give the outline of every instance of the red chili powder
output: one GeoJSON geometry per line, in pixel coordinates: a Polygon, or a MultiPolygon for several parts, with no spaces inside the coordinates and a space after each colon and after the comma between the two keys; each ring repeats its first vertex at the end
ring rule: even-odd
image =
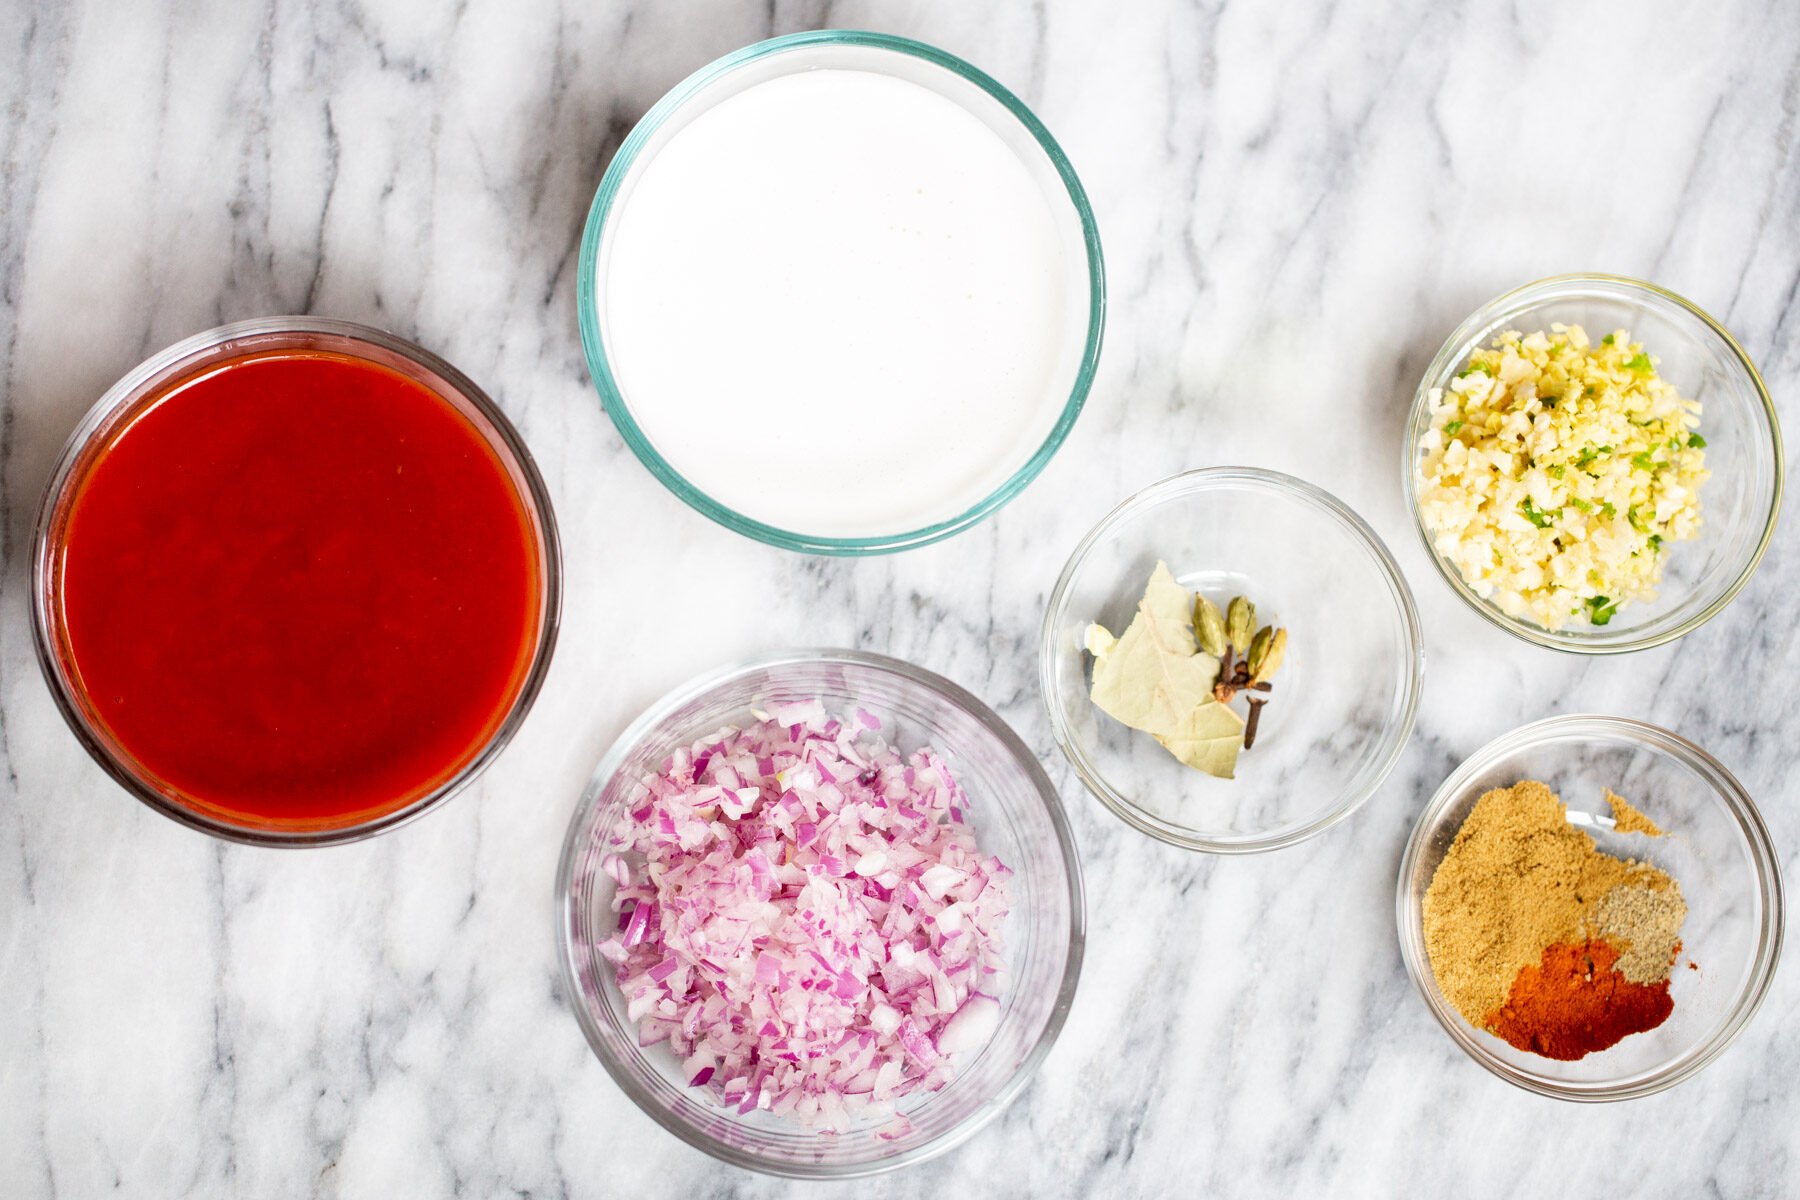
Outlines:
{"type": "Polygon", "coordinates": [[[1558,943],[1544,949],[1540,965],[1523,967],[1513,981],[1506,1003],[1487,1018],[1487,1029],[1517,1048],[1556,1060],[1569,1061],[1609,1048],[1628,1035],[1656,1028],[1671,1014],[1673,1003],[1667,979],[1655,984],[1633,983],[1615,968],[1620,953],[1606,940],[1590,940],[1582,944],[1558,943]]]}

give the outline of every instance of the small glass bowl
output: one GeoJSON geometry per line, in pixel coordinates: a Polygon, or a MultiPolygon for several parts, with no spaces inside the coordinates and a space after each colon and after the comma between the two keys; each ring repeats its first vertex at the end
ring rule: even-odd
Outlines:
{"type": "Polygon", "coordinates": [[[1214,853],[1248,853],[1282,848],[1314,836],[1355,812],[1386,778],[1411,733],[1424,665],[1421,632],[1411,593],[1380,538],[1335,497],[1294,477],[1252,468],[1220,467],[1185,472],[1152,485],[1116,506],[1077,546],[1051,593],[1040,639],[1040,683],[1056,740],[1090,792],[1132,827],[1170,844],[1214,853]],[[1253,748],[1240,755],[1235,780],[1215,779],[1180,763],[1147,734],[1128,728],[1099,710],[1089,698],[1091,660],[1083,636],[1092,621],[1122,636],[1159,558],[1188,589],[1205,591],[1222,609],[1232,595],[1245,594],[1258,606],[1258,621],[1288,627],[1290,641],[1253,748]]]}
{"type": "Polygon", "coordinates": [[[45,489],[36,519],[32,563],[32,629],[39,665],[64,718],[89,754],[120,786],[163,815],[218,838],[255,845],[283,847],[323,846],[359,840],[394,828],[424,813],[471,783],[504,748],[527,716],[548,670],[559,626],[561,602],[560,544],[549,494],[524,442],[503,413],[480,388],[448,362],[414,344],[369,326],[308,315],[246,320],[209,330],[164,349],[126,374],[89,410],[68,440],[45,489]],[[92,717],[72,665],[62,647],[56,593],[62,541],[73,495],[89,468],[144,399],[215,365],[262,351],[315,350],[350,356],[380,365],[423,385],[458,411],[485,439],[509,474],[536,535],[540,589],[536,646],[508,713],[488,740],[455,774],[422,796],[373,817],[344,824],[257,824],[230,820],[186,798],[147,771],[92,717]]]}
{"type": "Polygon", "coordinates": [[[1490,621],[1525,640],[1554,649],[1589,654],[1623,653],[1661,645],[1691,632],[1721,611],[1750,579],[1771,542],[1781,505],[1784,474],[1783,449],[1776,409],[1752,361],[1722,325],[1686,299],[1640,280],[1599,274],[1572,274],[1536,281],[1497,298],[1477,310],[1446,341],[1426,371],[1413,401],[1402,450],[1404,492],[1426,552],[1456,593],[1490,621]],[[1607,625],[1595,627],[1577,618],[1557,632],[1507,614],[1470,587],[1436,548],[1419,510],[1416,473],[1420,441],[1431,425],[1430,392],[1447,388],[1472,353],[1506,330],[1548,331],[1552,323],[1579,324],[1595,339],[1622,327],[1659,362],[1658,373],[1688,398],[1699,401],[1709,481],[1699,491],[1704,523],[1699,538],[1671,545],[1657,600],[1623,605],[1607,625]]]}
{"type": "Polygon", "coordinates": [[[1397,891],[1398,933],[1407,969],[1437,1020],[1464,1051],[1494,1074],[1532,1092],[1572,1101],[1611,1101],[1647,1095],[1675,1085],[1715,1059],[1746,1025],[1769,989],[1779,956],[1783,930],[1782,891],[1777,857],[1755,805],[1738,781],[1704,750],[1677,735],[1645,723],[1611,716],[1564,715],[1523,726],[1479,749],[1447,779],[1419,817],[1401,861],[1397,891]],[[1569,821],[1587,832],[1604,852],[1649,862],[1673,874],[1689,907],[1680,959],[1672,975],[1673,1013],[1662,1025],[1570,1063],[1528,1054],[1469,1024],[1439,992],[1424,944],[1423,903],[1430,882],[1456,834],[1481,794],[1525,780],[1541,781],[1557,793],[1569,810],[1569,821]],[[1666,832],[1663,838],[1616,834],[1604,793],[1609,788],[1633,803],[1666,832]]]}
{"type": "Polygon", "coordinates": [[[772,545],[806,553],[844,556],[888,553],[925,545],[953,536],[985,519],[1023,490],[1053,457],[1080,415],[1098,364],[1106,308],[1104,269],[1097,226],[1083,187],[1061,147],[1033,113],[999,83],[970,64],[935,47],[906,38],[857,30],[820,30],[780,36],[745,47],[702,67],[661,98],[629,133],[612,160],[595,194],[584,229],[577,265],[578,321],[588,367],[605,409],[629,448],[651,473],[685,503],[726,528],[772,545]],[[1086,264],[1088,317],[1081,345],[1066,348],[1073,364],[1071,390],[1056,420],[1034,452],[993,492],[959,515],[914,530],[870,536],[838,537],[780,528],[758,521],[714,499],[679,473],[645,435],[613,370],[600,304],[613,213],[629,195],[642,169],[676,133],[704,112],[749,87],[787,74],[830,68],[881,72],[921,85],[968,109],[1015,151],[1048,196],[1060,197],[1059,224],[1073,256],[1086,264]]]}
{"type": "Polygon", "coordinates": [[[614,1080],[647,1114],[686,1143],[735,1165],[787,1177],[840,1179],[872,1175],[923,1161],[961,1144],[1017,1096],[1050,1049],[1072,1003],[1084,947],[1084,890],[1071,832],[1055,790],[1028,747],[979,699],[941,677],[893,659],[854,651],[801,650],[725,668],[691,681],[660,700],[626,729],[601,761],[569,825],[557,880],[557,921],[565,990],[590,1045],[614,1080]],[[890,1139],[878,1124],[826,1135],[760,1110],[743,1116],[687,1084],[668,1046],[640,1047],[610,966],[593,947],[616,930],[612,877],[600,868],[605,833],[624,812],[640,779],[661,769],[670,753],[733,723],[746,722],[751,708],[818,697],[830,712],[864,707],[884,721],[883,736],[904,753],[929,745],[943,755],[970,797],[969,817],[984,853],[996,855],[1013,870],[1013,910],[1001,932],[1009,978],[995,1035],[944,1089],[900,1105],[912,1129],[890,1139]]]}

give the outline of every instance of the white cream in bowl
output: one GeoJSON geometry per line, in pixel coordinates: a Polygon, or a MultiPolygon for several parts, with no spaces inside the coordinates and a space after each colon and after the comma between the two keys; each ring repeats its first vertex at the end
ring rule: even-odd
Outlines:
{"type": "MultiPolygon", "coordinates": [[[[924,84],[878,70],[821,68],[765,78],[705,108],[642,154],[621,192],[601,249],[595,295],[606,356],[629,414],[657,453],[695,489],[740,515],[779,529],[822,538],[871,538],[912,532],[963,515],[1001,488],[1044,444],[1059,420],[1079,372],[1089,313],[1088,277],[1079,216],[1046,158],[1022,126],[1005,137],[969,107],[924,84]]],[[[983,92],[1001,128],[1017,120],[983,92]]]]}

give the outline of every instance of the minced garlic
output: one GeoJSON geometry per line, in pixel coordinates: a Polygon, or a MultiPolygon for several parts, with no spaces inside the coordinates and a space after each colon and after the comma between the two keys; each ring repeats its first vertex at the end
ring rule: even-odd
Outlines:
{"type": "Polygon", "coordinates": [[[1467,368],[1446,388],[1430,392],[1431,425],[1420,441],[1417,488],[1421,517],[1436,547],[1476,592],[1508,614],[1556,631],[1575,615],[1602,626],[1626,603],[1654,599],[1666,543],[1694,538],[1701,527],[1698,490],[1708,477],[1698,428],[1701,408],[1656,374],[1656,361],[1621,329],[1593,345],[1582,327],[1556,324],[1549,333],[1508,331],[1472,354],[1467,368]]]}

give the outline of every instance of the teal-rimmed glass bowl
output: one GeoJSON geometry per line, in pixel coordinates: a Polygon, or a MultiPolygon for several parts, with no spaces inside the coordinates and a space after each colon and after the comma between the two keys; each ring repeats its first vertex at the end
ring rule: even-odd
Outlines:
{"type": "Polygon", "coordinates": [[[734,531],[778,547],[824,555],[867,555],[913,548],[948,538],[983,520],[1019,493],[1047,464],[1072,428],[1090,389],[1100,353],[1105,309],[1104,271],[1098,230],[1084,190],[1065,154],[1040,121],[1018,99],[985,73],[942,50],[904,38],[862,31],[828,30],[782,36],[745,47],[696,71],[657,102],[628,135],[604,175],[591,206],[579,252],[577,286],[580,331],[588,367],[605,408],[626,444],[653,475],[691,507],[734,531]],[[855,537],[821,536],[762,523],[713,498],[674,468],[645,434],[615,373],[600,302],[609,231],[642,170],[663,145],[695,117],[750,86],[791,73],[830,67],[884,72],[930,88],[967,109],[1017,152],[1035,178],[1065,195],[1069,211],[1058,218],[1078,231],[1088,278],[1088,313],[1084,338],[1070,391],[1057,419],[1035,451],[992,493],[956,516],[912,530],[855,537]]]}

